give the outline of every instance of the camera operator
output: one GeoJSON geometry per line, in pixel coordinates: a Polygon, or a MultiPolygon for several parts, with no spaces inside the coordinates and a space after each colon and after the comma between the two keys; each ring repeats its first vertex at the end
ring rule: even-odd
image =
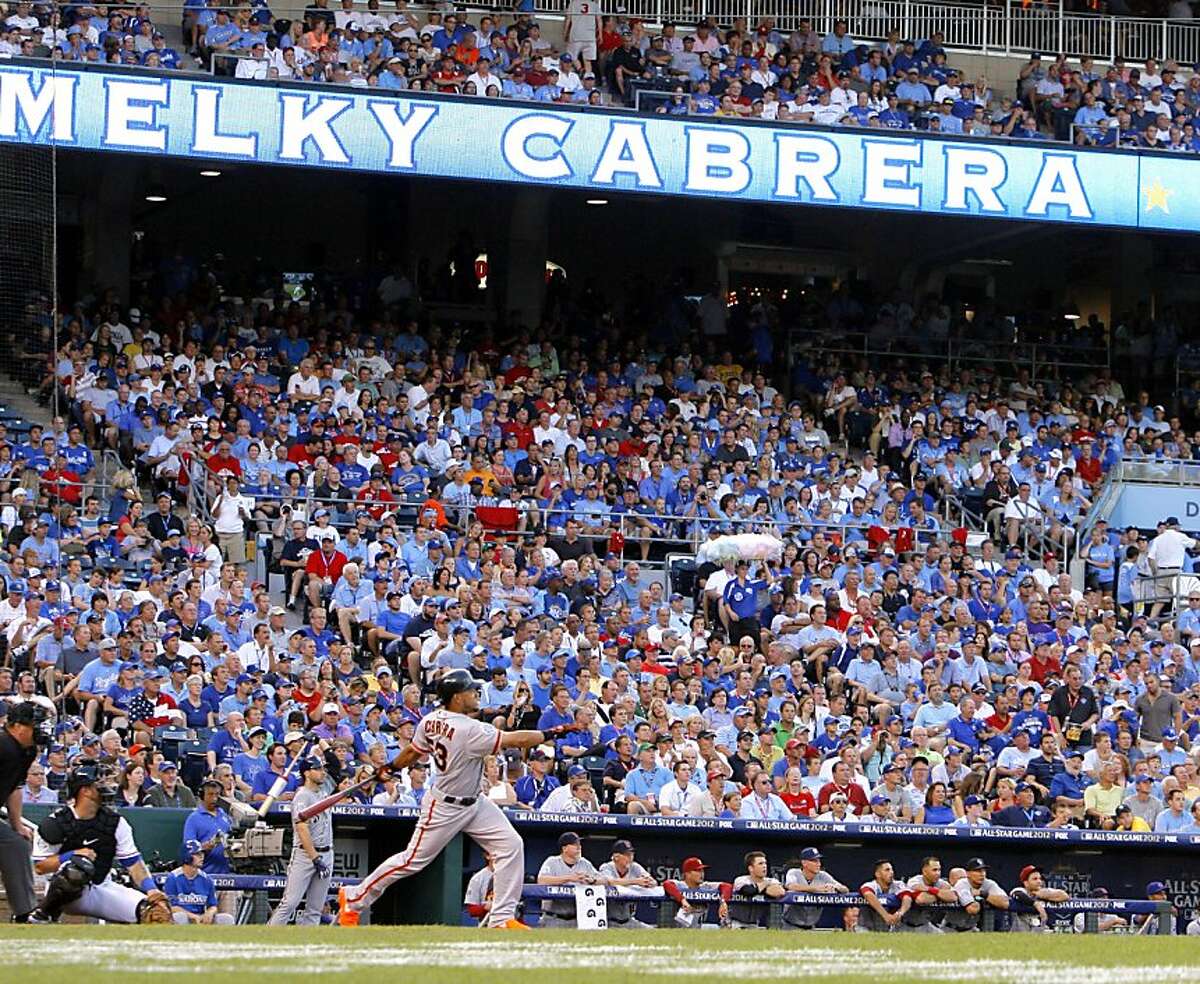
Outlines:
{"type": "Polygon", "coordinates": [[[43,725],[49,721],[44,709],[32,702],[26,702],[9,708],[5,729],[0,732],[0,803],[7,808],[7,824],[0,823],[0,877],[5,887],[7,900],[17,922],[26,922],[36,903],[30,859],[32,832],[25,827],[22,818],[22,790],[29,768],[38,756],[38,746],[48,743],[50,735],[43,725]]]}

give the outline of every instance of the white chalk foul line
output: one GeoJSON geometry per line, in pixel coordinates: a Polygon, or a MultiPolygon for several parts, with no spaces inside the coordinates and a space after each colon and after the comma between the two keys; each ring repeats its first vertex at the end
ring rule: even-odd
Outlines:
{"type": "MultiPolygon", "coordinates": [[[[228,942],[190,941],[21,940],[0,940],[0,965],[15,967],[70,965],[128,974],[181,974],[202,970],[261,971],[276,974],[308,971],[319,965],[325,973],[392,967],[504,971],[627,970],[650,976],[686,978],[713,976],[712,962],[699,961],[694,949],[630,939],[622,945],[596,945],[543,941],[523,935],[521,940],[490,940],[420,944],[364,942],[361,946],[299,944],[283,946],[228,942]]],[[[1128,984],[1133,967],[1098,967],[1052,960],[986,959],[947,961],[906,959],[887,948],[844,950],[836,947],[764,947],[712,950],[740,979],[801,980],[842,976],[886,974],[890,979],[951,982],[988,980],[990,984],[1023,984],[1030,980],[1052,980],[1059,984],[1128,984]]],[[[1159,984],[1195,984],[1196,969],[1183,965],[1138,966],[1138,974],[1159,984]]]]}

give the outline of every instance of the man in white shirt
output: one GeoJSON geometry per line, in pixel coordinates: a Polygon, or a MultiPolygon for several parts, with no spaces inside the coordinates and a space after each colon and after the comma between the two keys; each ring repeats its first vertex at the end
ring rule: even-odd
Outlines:
{"type": "Polygon", "coordinates": [[[490,73],[490,60],[481,56],[477,62],[476,71],[467,78],[466,82],[475,84],[475,94],[481,97],[485,96],[489,86],[495,86],[502,89],[502,79],[490,73]]]}
{"type": "Polygon", "coordinates": [[[664,816],[701,816],[703,811],[703,791],[691,782],[692,766],[687,761],[679,761],[673,766],[674,781],[666,784],[659,790],[658,801],[660,814],[664,816]]]}
{"type": "Polygon", "coordinates": [[[235,77],[239,79],[249,79],[266,80],[271,64],[271,59],[266,56],[266,48],[263,42],[259,41],[252,44],[250,56],[238,59],[235,71],[235,77]]]}
{"type": "Polygon", "coordinates": [[[449,444],[446,440],[439,437],[436,428],[432,426],[427,430],[427,439],[416,447],[413,457],[416,463],[428,467],[434,475],[442,475],[446,470],[452,458],[452,452],[449,444]]]}
{"type": "Polygon", "coordinates": [[[170,421],[163,432],[154,438],[145,454],[145,463],[153,468],[155,477],[175,480],[181,467],[181,463],[175,449],[183,440],[180,433],[179,424],[175,421],[170,421]]]}
{"type": "Polygon", "coordinates": [[[830,93],[830,103],[840,109],[842,116],[857,105],[857,93],[850,88],[850,74],[844,70],[838,72],[838,83],[830,93]]]}
{"type": "Polygon", "coordinates": [[[313,373],[313,366],[310,359],[302,359],[298,368],[289,378],[287,386],[287,392],[289,396],[319,397],[321,389],[320,379],[313,373]]]}
{"type": "Polygon", "coordinates": [[[29,37],[34,29],[39,27],[39,22],[36,16],[32,15],[30,3],[18,3],[14,14],[8,17],[5,22],[6,28],[19,30],[23,36],[29,37]]]}
{"type": "Polygon", "coordinates": [[[271,630],[268,622],[260,622],[255,626],[252,639],[239,647],[237,653],[243,668],[248,671],[256,668],[265,672],[270,670],[271,656],[273,645],[271,638],[271,630]]]}
{"type": "Polygon", "coordinates": [[[813,122],[824,125],[836,125],[845,114],[847,110],[832,102],[830,92],[821,89],[816,105],[809,107],[813,118],[813,122]]]}
{"type": "Polygon", "coordinates": [[[948,98],[956,102],[961,96],[961,90],[959,84],[959,78],[956,72],[952,71],[947,74],[946,81],[937,87],[934,93],[933,101],[935,105],[939,105],[948,98]]]}
{"type": "Polygon", "coordinates": [[[1180,521],[1176,516],[1170,516],[1163,523],[1164,529],[1151,541],[1147,556],[1151,570],[1155,576],[1156,600],[1150,614],[1151,619],[1158,618],[1165,602],[1174,596],[1176,586],[1175,579],[1181,572],[1185,561],[1185,551],[1197,549],[1200,543],[1179,530],[1180,521]]]}
{"type": "Polygon", "coordinates": [[[353,0],[341,0],[341,9],[334,12],[335,28],[345,31],[351,23],[356,23],[358,19],[357,14],[353,6],[353,0]]]}
{"type": "Polygon", "coordinates": [[[213,504],[212,511],[215,518],[214,527],[217,534],[218,544],[225,560],[235,564],[244,564],[246,560],[246,530],[245,523],[251,521],[254,504],[254,498],[240,494],[238,477],[231,475],[226,478],[225,488],[213,504]]]}
{"type": "Polygon", "coordinates": [[[576,71],[576,66],[569,55],[564,55],[560,62],[560,69],[558,83],[559,87],[566,93],[573,93],[582,87],[581,75],[576,71]]]}

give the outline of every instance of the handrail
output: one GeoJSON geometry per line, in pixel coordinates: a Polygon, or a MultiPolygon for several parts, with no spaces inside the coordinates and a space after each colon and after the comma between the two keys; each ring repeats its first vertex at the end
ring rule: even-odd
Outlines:
{"type": "MultiPolygon", "coordinates": [[[[954,368],[963,363],[995,364],[998,360],[994,339],[977,338],[954,331],[941,340],[919,333],[904,334],[794,327],[789,330],[789,351],[805,346],[818,348],[822,355],[837,354],[868,357],[874,355],[943,362],[954,368]]],[[[1037,378],[1039,367],[1094,368],[1111,366],[1111,350],[1109,346],[1085,345],[1070,342],[1018,341],[1006,343],[1002,362],[1016,366],[1029,366],[1033,380],[1037,378]]]]}
{"type": "MultiPolygon", "coordinates": [[[[703,542],[710,527],[731,525],[736,529],[760,524],[753,518],[742,517],[716,518],[700,515],[688,517],[671,514],[643,513],[630,514],[635,518],[688,529],[673,536],[658,535],[653,538],[655,543],[689,543],[695,550],[703,542]]],[[[303,499],[309,506],[305,521],[313,526],[313,514],[317,508],[330,508],[332,525],[337,531],[353,526],[353,519],[345,519],[342,515],[369,511],[384,504],[366,501],[323,498],[310,495],[303,499]]],[[[859,531],[865,541],[865,532],[874,526],[893,532],[902,529],[914,529],[904,524],[893,527],[882,526],[875,517],[864,516],[861,523],[851,524],[806,520],[792,525],[814,532],[820,531],[841,537],[848,531],[859,531]]],[[[506,508],[509,504],[504,501],[461,506],[436,499],[449,518],[454,515],[453,527],[462,528],[478,517],[476,510],[480,508],[506,508]],[[457,515],[465,511],[465,518],[457,515]]],[[[429,497],[386,503],[385,516],[418,512],[429,497]]],[[[564,520],[577,515],[572,508],[537,506],[536,510],[544,527],[547,518],[560,517],[564,520]]],[[[935,516],[940,526],[939,536],[948,535],[953,520],[951,510],[946,508],[941,516],[935,516]]],[[[532,530],[506,529],[498,532],[518,537],[534,535],[532,530]]],[[[607,529],[602,533],[580,533],[582,539],[595,539],[609,534],[607,529]]],[[[255,498],[272,502],[280,501],[277,496],[260,495],[255,498]]],[[[612,528],[621,529],[620,517],[612,517],[612,528]]],[[[762,525],[779,526],[770,516],[762,525]]],[[[640,542],[626,533],[626,541],[640,542]]]]}
{"type": "MultiPolygon", "coordinates": [[[[1189,66],[1200,59],[1200,22],[1183,19],[1134,17],[1067,10],[1062,2],[1028,6],[1021,0],[944,3],[937,0],[752,0],[601,0],[595,6],[596,15],[610,14],[656,26],[673,20],[684,26],[708,19],[724,28],[741,19],[751,31],[763,20],[772,19],[776,30],[786,35],[806,20],[821,38],[833,31],[835,21],[847,21],[847,35],[857,42],[885,41],[891,29],[919,43],[939,32],[947,49],[996,56],[1025,58],[1032,51],[1110,61],[1119,56],[1131,61],[1172,59],[1189,66]]],[[[469,2],[458,6],[459,12],[470,15],[512,16],[512,4],[469,2]]],[[[562,0],[534,0],[533,9],[542,23],[558,23],[564,19],[562,0]]],[[[153,5],[156,12],[189,12],[181,0],[153,5]]],[[[365,2],[355,2],[355,13],[367,14],[365,2]]]]}
{"type": "Polygon", "coordinates": [[[1135,457],[1122,459],[1110,470],[1113,480],[1118,482],[1163,485],[1200,486],[1200,462],[1180,459],[1164,459],[1135,457]]]}

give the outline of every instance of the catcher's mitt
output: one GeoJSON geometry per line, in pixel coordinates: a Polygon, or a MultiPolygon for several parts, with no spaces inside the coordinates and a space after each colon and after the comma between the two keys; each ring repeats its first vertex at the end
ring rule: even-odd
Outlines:
{"type": "Polygon", "coordinates": [[[170,905],[166,895],[162,891],[154,890],[149,893],[137,904],[137,919],[139,924],[169,924],[173,922],[170,905]]]}

